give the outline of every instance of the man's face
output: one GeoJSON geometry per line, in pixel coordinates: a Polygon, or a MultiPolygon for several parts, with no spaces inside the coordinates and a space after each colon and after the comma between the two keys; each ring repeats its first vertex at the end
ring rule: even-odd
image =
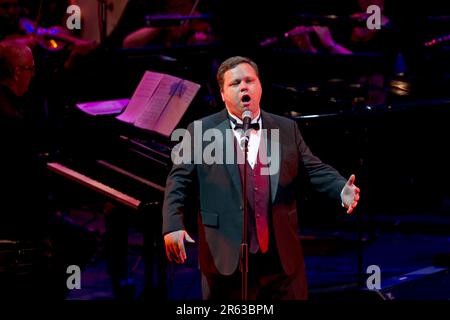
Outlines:
{"type": "Polygon", "coordinates": [[[246,63],[241,63],[234,68],[229,70],[224,73],[224,78],[223,87],[221,93],[222,98],[229,112],[239,118],[241,118],[244,109],[250,109],[254,118],[259,113],[262,90],[261,84],[256,72],[250,64],[246,63]]]}

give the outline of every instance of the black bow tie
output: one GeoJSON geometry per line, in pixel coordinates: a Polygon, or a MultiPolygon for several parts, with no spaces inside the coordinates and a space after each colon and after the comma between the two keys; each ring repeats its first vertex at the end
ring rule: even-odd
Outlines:
{"type": "MultiPolygon", "coordinates": [[[[243,130],[243,124],[241,123],[237,123],[236,119],[235,119],[231,117],[230,116],[230,120],[235,124],[234,130],[243,130]]],[[[259,121],[259,117],[258,120],[258,121],[254,123],[250,123],[249,125],[249,129],[258,130],[260,129],[259,121]]]]}

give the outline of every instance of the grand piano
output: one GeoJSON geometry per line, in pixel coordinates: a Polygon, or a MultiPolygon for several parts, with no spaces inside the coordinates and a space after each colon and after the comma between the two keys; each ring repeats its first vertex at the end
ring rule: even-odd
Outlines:
{"type": "MultiPolygon", "coordinates": [[[[166,179],[172,165],[170,156],[172,147],[177,143],[159,134],[138,128],[116,119],[117,114],[95,116],[84,113],[73,105],[67,108],[59,130],[56,134],[59,148],[47,163],[54,204],[57,210],[63,211],[70,206],[91,207],[105,216],[107,229],[105,248],[116,296],[120,294],[121,287],[126,286],[128,269],[127,263],[128,223],[131,222],[143,235],[143,253],[145,269],[145,282],[143,295],[150,299],[164,299],[167,295],[165,264],[166,259],[161,237],[161,211],[166,179]]],[[[201,87],[176,128],[182,128],[192,121],[215,111],[215,105],[211,104],[210,91],[202,82],[201,87]]]]}
{"type": "Polygon", "coordinates": [[[104,216],[106,231],[104,235],[104,248],[112,281],[115,297],[120,299],[130,280],[127,263],[128,249],[128,232],[129,224],[133,224],[143,235],[143,246],[140,251],[144,259],[145,282],[143,295],[150,299],[158,298],[163,299],[167,293],[165,281],[165,255],[161,241],[161,209],[166,176],[170,167],[170,148],[168,144],[162,144],[148,134],[146,138],[128,135],[127,130],[121,131],[121,126],[109,117],[97,117],[92,118],[78,119],[80,126],[71,128],[64,139],[65,145],[54,159],[47,163],[50,183],[56,209],[60,211],[68,210],[72,207],[87,208],[104,216]]]}

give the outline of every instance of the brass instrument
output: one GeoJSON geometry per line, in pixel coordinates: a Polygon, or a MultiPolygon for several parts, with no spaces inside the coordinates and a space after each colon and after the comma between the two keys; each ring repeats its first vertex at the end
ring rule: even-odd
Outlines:
{"type": "Polygon", "coordinates": [[[35,22],[29,19],[25,18],[20,18],[20,25],[27,35],[32,35],[36,40],[39,45],[43,48],[50,51],[59,51],[64,49],[69,45],[73,44],[78,45],[87,43],[87,41],[77,38],[71,35],[69,31],[59,26],[54,26],[49,28],[37,27],[35,22]]]}

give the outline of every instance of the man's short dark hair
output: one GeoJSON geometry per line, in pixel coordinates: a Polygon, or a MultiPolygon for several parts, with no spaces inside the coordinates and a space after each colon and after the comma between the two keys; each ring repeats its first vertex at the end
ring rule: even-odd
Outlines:
{"type": "Polygon", "coordinates": [[[259,79],[259,72],[257,64],[252,60],[250,58],[239,56],[234,56],[225,60],[220,66],[217,72],[217,80],[221,91],[223,90],[224,78],[224,74],[229,70],[234,68],[240,64],[245,63],[250,64],[255,71],[259,79]]]}

